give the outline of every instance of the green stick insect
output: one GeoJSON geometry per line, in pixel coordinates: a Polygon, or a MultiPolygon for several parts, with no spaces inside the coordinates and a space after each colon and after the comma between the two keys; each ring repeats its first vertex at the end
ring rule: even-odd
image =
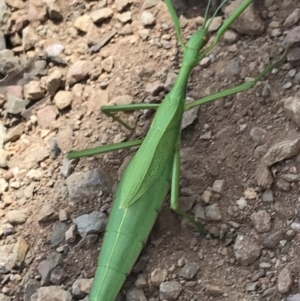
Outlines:
{"type": "Polygon", "coordinates": [[[180,144],[180,132],[183,113],[192,108],[219,98],[238,93],[254,87],[256,83],[279,63],[283,60],[284,56],[278,61],[271,64],[251,82],[244,83],[235,87],[207,96],[188,104],[185,102],[188,79],[194,67],[213,49],[225,32],[239,15],[251,4],[254,0],[245,0],[241,5],[226,21],[219,29],[213,42],[210,46],[206,46],[208,35],[207,8],[204,22],[200,29],[194,33],[185,45],[181,37],[179,20],[170,0],[164,0],[173,21],[178,40],[183,50],[183,61],[176,81],[173,88],[160,104],[138,104],[118,106],[107,106],[101,107],[101,111],[128,128],[130,127],[115,115],[117,111],[128,111],[146,109],[153,109],[157,110],[149,131],[144,139],[132,141],[80,151],[71,152],[66,155],[70,159],[94,155],[120,149],[129,148],[135,146],[140,146],[138,150],[125,169],[119,184],[112,207],[101,250],[97,268],[89,299],[91,301],[114,301],[146,242],[165,198],[171,186],[170,196],[171,207],[175,212],[186,218],[195,225],[202,234],[207,234],[204,226],[197,222],[186,212],[179,208],[178,202],[179,194],[180,160],[179,152],[180,144]]]}

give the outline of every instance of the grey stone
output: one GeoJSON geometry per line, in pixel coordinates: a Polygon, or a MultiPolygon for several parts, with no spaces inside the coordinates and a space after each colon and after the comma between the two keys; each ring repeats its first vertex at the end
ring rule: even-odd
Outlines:
{"type": "Polygon", "coordinates": [[[75,173],[69,176],[66,181],[68,186],[69,194],[70,199],[75,200],[81,199],[85,197],[90,197],[90,196],[98,194],[100,190],[110,192],[110,188],[109,188],[107,176],[101,170],[97,168],[87,172],[81,172],[75,173]]]}
{"type": "Polygon", "coordinates": [[[186,196],[181,196],[179,199],[179,208],[185,211],[189,211],[193,206],[196,201],[197,201],[198,197],[196,196],[184,197],[186,196]]]}
{"type": "Polygon", "coordinates": [[[38,60],[34,63],[34,67],[33,69],[30,73],[30,75],[36,76],[40,75],[45,76],[43,75],[47,75],[47,62],[44,60],[38,60]]]}
{"type": "Polygon", "coordinates": [[[167,91],[171,91],[171,90],[173,87],[177,78],[177,74],[173,72],[168,72],[167,75],[166,80],[164,86],[164,87],[167,91]]]}
{"type": "Polygon", "coordinates": [[[97,234],[89,234],[82,238],[78,244],[78,247],[83,248],[81,249],[89,250],[94,247],[99,237],[97,234]]]}
{"type": "Polygon", "coordinates": [[[34,169],[30,169],[28,173],[25,175],[29,178],[36,181],[40,181],[44,175],[44,172],[41,170],[34,169]]]}
{"type": "Polygon", "coordinates": [[[64,290],[59,286],[49,286],[47,287],[40,287],[37,291],[37,301],[58,301],[56,300],[63,301],[72,301],[72,297],[70,293],[69,292],[64,290]]]}
{"type": "Polygon", "coordinates": [[[54,226],[52,233],[51,241],[51,245],[54,247],[58,246],[65,238],[65,234],[68,229],[68,227],[66,223],[62,222],[57,222],[54,226]]]}
{"type": "Polygon", "coordinates": [[[30,183],[28,186],[27,185],[23,191],[23,194],[26,199],[31,199],[33,197],[33,193],[35,188],[35,184],[34,183],[30,183]]]}
{"type": "Polygon", "coordinates": [[[47,203],[45,204],[44,204],[39,212],[38,216],[37,217],[39,222],[46,222],[50,221],[57,220],[58,216],[58,214],[55,209],[50,205],[52,204],[47,203]]]}
{"type": "Polygon", "coordinates": [[[283,232],[280,230],[273,233],[272,233],[266,237],[263,243],[264,247],[271,249],[274,249],[283,238],[283,232]]]}
{"type": "Polygon", "coordinates": [[[37,111],[38,125],[42,128],[44,129],[49,128],[53,128],[55,125],[56,118],[59,113],[58,109],[54,105],[50,105],[40,109],[37,111]]]}
{"type": "Polygon", "coordinates": [[[208,284],[206,286],[206,293],[210,296],[216,296],[214,297],[222,296],[224,292],[224,290],[219,286],[208,284]]]}
{"type": "Polygon", "coordinates": [[[109,101],[110,104],[119,105],[127,105],[132,103],[133,101],[133,97],[130,95],[119,95],[121,96],[117,96],[113,98],[109,101]]]}
{"type": "Polygon", "coordinates": [[[6,109],[8,113],[15,114],[21,113],[26,107],[29,103],[29,100],[25,99],[22,99],[10,94],[9,94],[7,98],[7,109],[6,109]]]}
{"type": "Polygon", "coordinates": [[[61,110],[65,109],[70,106],[73,100],[73,96],[72,92],[66,91],[60,91],[55,95],[54,100],[54,102],[58,109],[61,110]]]}
{"type": "Polygon", "coordinates": [[[103,212],[95,211],[90,214],[85,214],[78,217],[74,219],[74,223],[76,224],[79,234],[83,237],[89,234],[95,234],[100,233],[104,231],[107,223],[107,217],[105,213],[103,212]]]}
{"type": "Polygon", "coordinates": [[[216,180],[213,185],[212,190],[217,193],[221,193],[223,192],[224,184],[224,180],[216,180]]]}
{"type": "Polygon", "coordinates": [[[300,293],[296,293],[298,294],[291,295],[287,297],[286,301],[300,301],[300,293]]]}
{"type": "Polygon", "coordinates": [[[85,33],[87,33],[92,26],[93,24],[92,18],[91,17],[87,15],[82,15],[84,16],[79,16],[75,21],[73,25],[74,25],[75,28],[85,33]]]}
{"type": "Polygon", "coordinates": [[[7,167],[8,157],[9,159],[9,153],[3,149],[0,148],[0,168],[7,167]]]}
{"type": "Polygon", "coordinates": [[[273,182],[274,181],[271,173],[269,169],[266,165],[264,161],[265,160],[261,160],[257,167],[257,168],[255,172],[255,178],[257,182],[258,185],[263,187],[264,188],[270,188],[273,182]]]}
{"type": "Polygon", "coordinates": [[[279,292],[283,294],[286,293],[288,293],[293,283],[293,280],[292,275],[289,269],[285,267],[285,268],[282,269],[278,276],[278,283],[277,287],[279,292]]]}
{"type": "Polygon", "coordinates": [[[16,69],[16,70],[20,69],[18,58],[14,56],[14,53],[10,50],[7,49],[5,50],[0,51],[0,72],[5,75],[7,75],[12,69],[16,69]]]}
{"type": "Polygon", "coordinates": [[[295,70],[297,69],[292,69],[288,72],[288,76],[292,78],[295,76],[297,71],[295,70]]]}
{"type": "Polygon", "coordinates": [[[62,20],[63,18],[63,14],[62,9],[60,5],[60,2],[56,0],[43,0],[44,3],[46,3],[47,9],[50,19],[55,20],[62,20]]]}
{"type": "Polygon", "coordinates": [[[195,263],[188,263],[180,270],[179,275],[180,276],[187,280],[189,280],[193,278],[196,274],[200,268],[199,264],[195,263]]]}
{"type": "Polygon", "coordinates": [[[294,25],[299,21],[300,17],[300,8],[297,8],[293,10],[292,11],[289,15],[285,20],[283,26],[286,28],[292,27],[294,25]]]}
{"type": "MultiPolygon", "coordinates": [[[[50,153],[50,157],[53,159],[57,158],[59,155],[61,151],[60,150],[57,144],[57,142],[54,136],[53,136],[49,139],[50,153]]],[[[63,164],[64,166],[64,162],[63,160],[63,164]]]]}
{"type": "Polygon", "coordinates": [[[155,96],[160,95],[158,94],[164,90],[164,86],[162,82],[158,81],[156,81],[154,82],[147,83],[146,88],[145,86],[145,91],[153,96],[155,96]]]}
{"type": "Polygon", "coordinates": [[[245,266],[249,265],[253,263],[257,260],[260,255],[261,251],[261,247],[251,238],[243,235],[238,235],[238,236],[234,245],[234,253],[237,260],[241,265],[245,266]]]}
{"type": "MultiPolygon", "coordinates": [[[[189,110],[184,112],[182,121],[181,126],[181,130],[185,129],[186,127],[190,125],[196,120],[198,116],[199,106],[197,106],[189,110]]],[[[188,103],[190,103],[194,101],[195,100],[187,96],[186,101],[188,103]]]]}
{"type": "Polygon", "coordinates": [[[229,29],[229,30],[226,31],[223,38],[224,42],[226,42],[228,44],[233,44],[237,42],[239,38],[239,35],[234,31],[229,29]]]}
{"type": "Polygon", "coordinates": [[[21,9],[25,6],[24,5],[23,1],[19,0],[6,0],[7,5],[15,9],[21,9]]]}
{"type": "Polygon", "coordinates": [[[62,74],[60,70],[56,69],[47,77],[46,83],[47,89],[50,95],[53,96],[54,96],[59,87],[60,87],[62,79],[62,74]]]}
{"type": "Polygon", "coordinates": [[[210,24],[208,31],[210,32],[214,32],[218,30],[222,24],[222,20],[223,21],[221,16],[217,16],[212,19],[209,19],[208,21],[210,24]]]}
{"type": "Polygon", "coordinates": [[[167,270],[165,269],[160,268],[156,268],[151,274],[150,276],[150,280],[151,284],[155,286],[159,286],[165,280],[167,276],[167,270]]]}
{"type": "Polygon", "coordinates": [[[91,15],[90,15],[94,23],[98,23],[113,16],[113,10],[109,8],[101,8],[91,13],[91,15]]]}
{"type": "Polygon", "coordinates": [[[160,0],[145,0],[143,3],[141,10],[145,10],[153,7],[157,5],[159,1],[160,0]]]}
{"type": "Polygon", "coordinates": [[[226,67],[226,73],[233,76],[238,76],[240,73],[240,65],[238,60],[234,60],[230,62],[229,62],[226,67]]]}
{"type": "Polygon", "coordinates": [[[50,282],[57,285],[61,285],[65,280],[67,277],[67,276],[63,268],[64,267],[58,266],[52,270],[50,277],[50,282]]]}
{"type": "Polygon", "coordinates": [[[300,180],[300,174],[295,174],[289,173],[287,174],[283,174],[282,177],[285,181],[290,182],[299,182],[300,180]]]}
{"type": "Polygon", "coordinates": [[[40,263],[38,267],[39,274],[41,275],[41,285],[49,285],[50,283],[50,277],[51,271],[61,263],[63,259],[63,257],[61,254],[54,252],[47,257],[47,259],[41,262],[40,263]]]}
{"type": "Polygon", "coordinates": [[[40,82],[35,80],[33,80],[24,86],[24,96],[26,99],[33,100],[38,100],[44,97],[44,93],[42,89],[41,90],[40,82]]]}
{"type": "Polygon", "coordinates": [[[276,297],[274,296],[278,293],[277,291],[277,287],[275,286],[272,287],[267,289],[263,292],[262,296],[263,298],[267,297],[271,297],[271,300],[273,300],[272,297],[276,297]]]}
{"type": "Polygon", "coordinates": [[[262,201],[266,204],[273,204],[274,200],[273,191],[271,189],[267,189],[267,190],[263,192],[262,197],[262,201]]]}
{"type": "Polygon", "coordinates": [[[29,50],[35,47],[40,38],[39,37],[35,32],[35,31],[32,27],[28,26],[24,28],[22,32],[22,45],[24,50],[29,50]]]}
{"type": "Polygon", "coordinates": [[[6,127],[4,127],[4,126],[0,121],[0,149],[3,149],[3,147],[6,135],[6,127]]]}
{"type": "Polygon", "coordinates": [[[110,56],[106,58],[101,62],[101,66],[103,70],[109,73],[113,70],[114,62],[113,56],[110,56]]]}
{"type": "Polygon", "coordinates": [[[155,24],[155,18],[153,14],[151,12],[147,11],[143,11],[142,15],[141,16],[141,21],[142,23],[145,27],[150,26],[155,24]]]}
{"type": "Polygon", "coordinates": [[[67,125],[59,128],[59,130],[55,138],[59,149],[63,152],[68,152],[71,148],[72,150],[72,143],[73,129],[68,125],[67,125]]]}
{"type": "Polygon", "coordinates": [[[46,53],[50,56],[59,56],[62,52],[64,50],[64,46],[62,44],[58,43],[55,43],[45,48],[46,53]]]}
{"type": "Polygon", "coordinates": [[[134,284],[135,284],[136,287],[141,289],[146,288],[148,287],[148,283],[146,275],[142,274],[138,274],[137,278],[134,284]]]}
{"type": "Polygon", "coordinates": [[[7,13],[7,9],[6,2],[5,0],[1,0],[0,3],[0,23],[2,24],[5,19],[5,14],[7,13]]]}
{"type": "MultiPolygon", "coordinates": [[[[295,47],[288,52],[287,57],[287,61],[291,63],[292,66],[298,66],[300,62],[300,47],[295,47]]],[[[292,87],[294,85],[290,82],[287,82],[283,87],[285,88],[283,89],[288,89],[292,87]]]]}
{"type": "Polygon", "coordinates": [[[13,248],[8,260],[6,263],[6,267],[15,268],[20,268],[23,263],[25,259],[26,253],[28,252],[29,246],[28,244],[23,237],[20,236],[17,241],[13,246],[13,248]]]}
{"type": "Polygon", "coordinates": [[[129,4],[130,2],[131,4],[131,0],[116,0],[115,3],[116,8],[118,12],[122,12],[129,4]]]}
{"type": "Polygon", "coordinates": [[[147,301],[147,299],[142,289],[138,289],[138,288],[133,287],[129,289],[126,294],[126,301],[147,301]]]}
{"type": "Polygon", "coordinates": [[[300,72],[299,72],[295,75],[294,79],[294,83],[296,84],[300,84],[300,72]]]}
{"type": "Polygon", "coordinates": [[[39,163],[40,163],[46,160],[49,156],[49,151],[47,147],[43,146],[41,146],[36,154],[36,162],[39,163]]]}
{"type": "Polygon", "coordinates": [[[13,224],[21,224],[25,223],[27,219],[27,215],[21,211],[17,210],[12,210],[7,212],[6,217],[9,223],[13,224]]]}
{"type": "Polygon", "coordinates": [[[269,166],[270,166],[285,159],[292,157],[298,153],[300,148],[300,138],[296,138],[298,139],[291,140],[287,140],[277,143],[270,148],[267,152],[264,157],[264,161],[268,167],[269,166]]]}
{"type": "Polygon", "coordinates": [[[179,282],[175,281],[169,281],[161,283],[159,290],[160,298],[162,300],[179,300],[177,299],[180,294],[182,290],[182,286],[179,282]]]}
{"type": "Polygon", "coordinates": [[[128,23],[124,25],[120,32],[120,34],[124,35],[124,36],[128,35],[132,35],[133,33],[133,29],[131,25],[132,24],[128,24],[128,23]]]}
{"type": "Polygon", "coordinates": [[[141,255],[143,256],[140,256],[139,258],[133,267],[132,272],[137,273],[139,273],[143,271],[144,270],[147,263],[149,259],[149,257],[145,256],[141,255]]]}
{"type": "Polygon", "coordinates": [[[3,32],[4,31],[0,31],[0,51],[3,50],[7,49],[6,48],[6,43],[5,36],[3,32]]]}
{"type": "Polygon", "coordinates": [[[69,229],[66,231],[65,232],[65,238],[67,243],[74,243],[76,239],[77,230],[75,225],[71,225],[69,229]]]}
{"type": "Polygon", "coordinates": [[[196,222],[200,222],[205,220],[205,212],[203,207],[199,202],[198,205],[197,203],[193,209],[194,217],[194,218],[196,222]]]}
{"type": "Polygon", "coordinates": [[[287,46],[292,46],[300,42],[300,26],[297,26],[295,27],[289,31],[284,40],[283,39],[283,44],[287,46]]]}
{"type": "Polygon", "coordinates": [[[10,129],[9,130],[6,134],[5,138],[5,142],[14,142],[20,138],[20,137],[23,133],[25,129],[25,127],[23,123],[21,123],[16,126],[10,129]]]}
{"type": "MultiPolygon", "coordinates": [[[[31,297],[37,290],[41,286],[39,282],[33,279],[31,279],[25,284],[24,293],[24,301],[31,301],[31,297]]],[[[1,297],[0,299],[1,301],[1,297]]]]}
{"type": "Polygon", "coordinates": [[[72,292],[73,296],[77,299],[81,299],[85,297],[90,291],[93,281],[93,279],[89,279],[82,278],[75,280],[72,286],[72,292]]]}
{"type": "Polygon", "coordinates": [[[62,164],[62,166],[60,168],[60,172],[66,179],[69,175],[70,176],[76,165],[77,160],[69,160],[66,158],[64,158],[62,164]]]}
{"type": "Polygon", "coordinates": [[[92,61],[86,60],[80,60],[76,62],[70,67],[70,68],[67,74],[66,79],[67,84],[72,85],[86,78],[91,70],[94,69],[94,64],[92,61]]]}
{"type": "Polygon", "coordinates": [[[4,192],[8,189],[8,185],[7,181],[3,178],[0,178],[0,194],[4,194],[2,193],[4,192]]]}
{"type": "Polygon", "coordinates": [[[255,142],[259,145],[261,145],[265,143],[266,142],[267,134],[268,134],[267,131],[259,127],[253,127],[250,132],[250,136],[254,142],[255,142]]]}
{"type": "Polygon", "coordinates": [[[208,206],[205,208],[205,215],[207,220],[210,221],[221,221],[222,219],[222,215],[218,205],[217,204],[213,204],[208,206]]]}
{"type": "MultiPolygon", "coordinates": [[[[244,13],[239,16],[231,25],[231,28],[235,30],[239,33],[244,34],[255,35],[259,35],[263,33],[264,29],[264,23],[261,19],[258,13],[254,8],[253,3],[244,11],[244,13]]],[[[243,2],[243,0],[237,0],[232,2],[231,3],[231,4],[226,7],[225,10],[225,18],[228,18],[243,2]]]]}
{"type": "Polygon", "coordinates": [[[294,96],[290,96],[292,97],[288,97],[284,102],[284,108],[285,114],[299,126],[300,126],[300,97],[294,96]]]}
{"type": "Polygon", "coordinates": [[[299,232],[300,232],[300,224],[299,220],[295,220],[291,225],[291,227],[294,231],[299,232]]]}
{"type": "Polygon", "coordinates": [[[252,292],[256,291],[258,283],[259,282],[251,282],[253,283],[248,283],[246,286],[246,291],[248,292],[252,292]]]}
{"type": "Polygon", "coordinates": [[[1,293],[0,294],[0,300],[3,301],[11,301],[11,298],[8,296],[1,293]]]}
{"type": "MultiPolygon", "coordinates": [[[[292,82],[288,82],[286,83],[281,87],[286,90],[287,90],[293,87],[293,83],[292,82]]],[[[289,58],[288,56],[288,61],[291,62],[293,62],[293,59],[289,59],[289,58]]],[[[300,51],[300,48],[299,49],[300,51]]],[[[300,60],[300,57],[299,58],[300,60]]]]}
{"type": "Polygon", "coordinates": [[[253,223],[256,230],[260,233],[269,232],[271,228],[271,217],[265,210],[261,210],[257,212],[256,212],[251,215],[251,220],[253,223]]]}
{"type": "Polygon", "coordinates": [[[7,245],[0,246],[0,274],[5,274],[9,272],[13,269],[13,265],[11,262],[11,257],[13,252],[14,244],[5,244],[7,245]]]}
{"type": "Polygon", "coordinates": [[[202,201],[206,204],[209,204],[211,202],[213,195],[211,191],[209,190],[205,190],[202,195],[201,197],[202,201]]]}

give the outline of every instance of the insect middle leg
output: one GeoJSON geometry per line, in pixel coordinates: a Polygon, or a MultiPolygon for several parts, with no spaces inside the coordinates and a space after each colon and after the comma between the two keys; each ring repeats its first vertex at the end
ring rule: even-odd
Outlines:
{"type": "Polygon", "coordinates": [[[171,209],[191,222],[198,229],[201,234],[206,235],[207,231],[203,225],[195,220],[192,216],[185,211],[180,208],[179,207],[179,190],[180,168],[180,159],[179,150],[176,150],[174,157],[171,185],[171,209]]]}

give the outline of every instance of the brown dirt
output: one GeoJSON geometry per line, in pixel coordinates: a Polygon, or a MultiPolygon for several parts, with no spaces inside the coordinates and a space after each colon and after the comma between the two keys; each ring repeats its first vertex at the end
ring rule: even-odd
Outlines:
{"type": "MultiPolygon", "coordinates": [[[[255,154],[256,145],[250,137],[250,130],[256,126],[266,129],[268,134],[265,144],[267,148],[280,141],[298,137],[299,129],[293,122],[287,119],[282,109],[282,99],[296,94],[300,85],[295,85],[290,89],[282,89],[283,85],[288,81],[287,69],[283,64],[277,72],[269,75],[255,88],[201,107],[196,121],[182,132],[181,155],[181,188],[186,187],[199,196],[218,179],[225,179],[224,191],[219,195],[214,194],[214,202],[218,203],[222,213],[222,223],[206,222],[209,228],[235,222],[241,225],[236,229],[229,226],[232,237],[243,234],[253,237],[261,244],[268,233],[260,234],[254,231],[250,218],[251,214],[261,209],[268,211],[272,218],[272,229],[289,229],[289,221],[297,218],[299,186],[296,182],[285,192],[274,183],[272,187],[276,202],[286,211],[287,218],[282,218],[274,208],[263,204],[261,197],[264,190],[257,186],[254,176],[260,157],[255,154]],[[256,188],[258,199],[247,201],[248,205],[243,211],[238,208],[236,202],[248,187],[256,188]],[[213,138],[206,140],[199,138],[210,130],[213,138]],[[261,93],[265,87],[269,87],[269,97],[263,97],[261,93]]],[[[261,257],[248,267],[241,266],[235,259],[233,248],[234,239],[216,240],[203,238],[197,231],[169,209],[167,199],[147,244],[142,253],[147,259],[143,274],[149,275],[156,268],[175,269],[168,272],[168,280],[174,278],[183,284],[183,290],[178,300],[274,300],[282,300],[284,296],[277,292],[271,296],[264,296],[265,289],[277,286],[278,273],[285,265],[291,269],[295,280],[289,293],[299,293],[298,285],[300,257],[298,252],[300,241],[298,234],[283,246],[278,246],[272,250],[263,249],[261,257]],[[180,269],[176,263],[182,258],[189,262],[199,262],[200,269],[192,286],[187,286],[177,275],[180,269]],[[270,274],[259,279],[256,290],[250,293],[245,290],[246,285],[251,282],[251,277],[261,269],[260,263],[271,262],[270,274]],[[207,284],[220,286],[226,295],[216,297],[207,295],[205,288],[207,284]]],[[[271,38],[269,24],[275,20],[282,23],[298,5],[297,0],[286,1],[274,0],[278,8],[275,17],[263,19],[267,29],[264,34],[257,37],[241,36],[237,44],[237,52],[230,52],[230,46],[222,42],[212,51],[216,61],[206,68],[198,66],[190,78],[187,95],[195,99],[226,87],[241,83],[246,77],[255,77],[262,63],[267,64],[271,52],[276,59],[280,54],[278,38],[271,38]],[[231,60],[239,60],[239,76],[231,76],[226,71],[226,67],[231,60]]],[[[159,49],[148,41],[144,42],[138,39],[132,44],[131,36],[116,38],[101,50],[114,57],[113,79],[107,88],[110,98],[127,94],[134,96],[134,102],[142,102],[146,99],[160,101],[165,93],[154,98],[145,92],[146,82],[153,82],[155,78],[163,82],[162,68],[177,71],[181,61],[181,53],[172,60],[174,47],[170,49],[159,49]],[[142,68],[152,70],[154,75],[141,79],[137,76],[142,68]]],[[[61,190],[65,183],[59,171],[62,155],[55,161],[47,160],[49,177],[42,180],[34,199],[24,206],[33,214],[25,225],[17,227],[17,233],[25,237],[34,253],[33,263],[22,272],[31,270],[33,275],[37,275],[37,265],[51,250],[49,243],[54,223],[41,226],[35,218],[41,204],[47,202],[67,210],[72,218],[101,209],[106,202],[110,202],[110,196],[104,195],[77,202],[61,197],[61,190]],[[49,181],[53,181],[53,185],[46,186],[49,181]]],[[[123,133],[123,137],[138,136],[144,132],[151,119],[148,114],[142,116],[134,135],[100,113],[94,111],[90,116],[83,114],[79,130],[74,133],[73,146],[78,149],[99,145],[102,134],[108,135],[111,143],[117,133],[123,133]]],[[[67,288],[80,276],[88,278],[93,276],[102,238],[89,251],[75,246],[79,240],[72,244],[66,258],[64,268],[68,276],[63,286],[67,288]]],[[[113,183],[117,183],[119,167],[130,151],[126,150],[98,156],[92,159],[81,159],[74,171],[88,170],[100,166],[106,171],[113,183]]],[[[193,19],[205,12],[203,6],[198,7],[197,1],[189,1],[182,11],[188,20],[188,26],[183,31],[183,37],[189,34],[196,28],[193,19]],[[197,8],[190,12],[191,7],[197,8]]],[[[74,126],[82,109],[82,100],[75,99],[70,111],[60,115],[58,122],[74,126]]],[[[163,31],[160,23],[172,24],[166,10],[158,10],[156,16],[157,24],[151,31],[151,39],[163,31]]],[[[276,178],[293,166],[299,167],[295,157],[275,165],[276,178]]],[[[143,289],[148,299],[158,300],[158,288],[143,289]]],[[[124,292],[135,282],[137,275],[132,272],[124,286],[124,292]]],[[[68,27],[67,21],[59,25],[47,24],[57,32],[68,27]]],[[[135,2],[130,9],[134,17],[140,13],[140,4],[135,2]]],[[[22,300],[22,287],[16,290],[16,300],[22,300]]],[[[73,50],[83,37],[79,37],[69,45],[73,50]]],[[[167,30],[174,40],[174,29],[167,30]]],[[[89,56],[91,60],[98,57],[97,53],[89,56]]],[[[38,143],[38,131],[34,131],[35,139],[38,143]]],[[[104,25],[104,29],[112,25],[112,21],[104,25]]],[[[126,120],[131,113],[122,115],[126,120]]],[[[263,0],[257,5],[263,8],[263,0]]],[[[74,4],[71,9],[77,10],[74,4]]],[[[85,4],[77,2],[79,6],[85,4]]]]}

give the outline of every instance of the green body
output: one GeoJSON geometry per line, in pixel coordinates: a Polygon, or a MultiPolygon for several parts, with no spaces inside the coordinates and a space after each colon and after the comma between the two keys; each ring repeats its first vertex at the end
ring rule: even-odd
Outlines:
{"type": "Polygon", "coordinates": [[[139,255],[150,233],[170,186],[174,156],[180,135],[180,128],[185,102],[186,83],[191,72],[198,60],[199,51],[203,45],[203,39],[198,36],[202,33],[196,32],[189,42],[178,77],[173,89],[166,97],[158,109],[148,133],[139,149],[125,169],[118,187],[103,242],[93,285],[89,301],[114,301],[132,267],[139,255]]]}
{"type": "Polygon", "coordinates": [[[261,78],[284,59],[287,49],[280,60],[271,64],[250,82],[244,83],[232,88],[207,96],[188,104],[185,103],[186,89],[189,76],[193,69],[201,59],[211,51],[234,20],[251,4],[254,0],[245,0],[241,5],[226,21],[217,32],[214,42],[208,47],[201,51],[208,39],[207,34],[210,23],[206,24],[206,18],[201,28],[193,34],[185,46],[180,35],[180,24],[170,0],[164,0],[173,20],[178,39],[184,51],[183,61],[174,87],[158,107],[154,104],[138,104],[127,106],[101,107],[102,111],[128,128],[126,124],[111,112],[148,108],[147,109],[155,108],[157,111],[149,131],[142,144],[140,140],[69,153],[69,159],[92,155],[118,149],[141,145],[139,149],[125,169],[118,187],[101,249],[97,270],[89,298],[90,301],[114,301],[140,253],[148,237],[157,217],[159,211],[171,185],[171,208],[195,224],[203,234],[205,229],[195,222],[190,215],[178,208],[179,156],[180,130],[183,113],[191,108],[216,99],[241,92],[253,87],[261,78]]]}

